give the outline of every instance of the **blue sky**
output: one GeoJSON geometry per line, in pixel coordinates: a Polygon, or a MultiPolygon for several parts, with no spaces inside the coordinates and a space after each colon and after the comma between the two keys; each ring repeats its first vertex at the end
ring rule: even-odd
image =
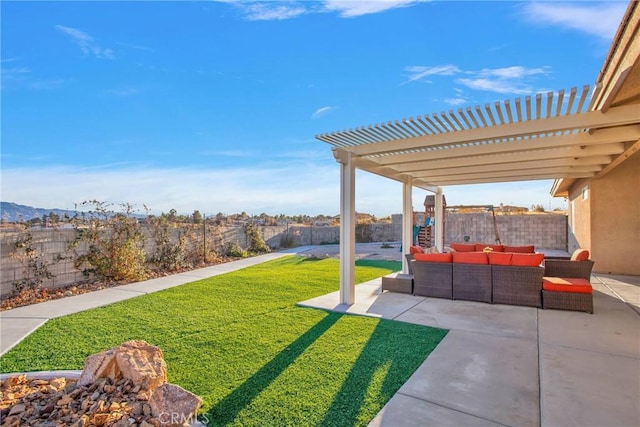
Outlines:
{"type": "MultiPolygon", "coordinates": [[[[628,2],[556,2],[358,1],[328,0],[252,2],[228,1],[172,2],[1,2],[2,70],[2,200],[39,207],[69,209],[86,200],[147,205],[154,214],[174,208],[179,212],[275,214],[337,214],[339,210],[339,170],[328,145],[313,138],[317,134],[544,92],[594,83],[628,2]]],[[[448,204],[542,204],[546,208],[565,207],[564,200],[550,198],[551,181],[444,187],[448,204]]],[[[359,171],[357,178],[356,210],[381,216],[401,212],[401,184],[359,171]]],[[[419,211],[426,191],[414,191],[414,208],[419,211]]]]}

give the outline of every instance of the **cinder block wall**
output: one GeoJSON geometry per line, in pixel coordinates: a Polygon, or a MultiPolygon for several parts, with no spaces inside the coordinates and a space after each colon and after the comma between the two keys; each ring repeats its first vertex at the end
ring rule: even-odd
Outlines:
{"type": "MultiPolygon", "coordinates": [[[[497,228],[501,243],[514,246],[521,245],[533,245],[538,248],[567,250],[567,216],[560,214],[544,214],[536,215],[530,214],[528,215],[496,215],[496,222],[497,228]]],[[[488,243],[494,243],[496,238],[493,218],[490,212],[486,213],[462,214],[458,213],[447,213],[445,220],[445,244],[456,242],[465,242],[467,236],[469,242],[488,243]]]]}
{"type": "MultiPolygon", "coordinates": [[[[497,227],[503,244],[514,245],[534,245],[538,248],[555,249],[567,249],[567,220],[565,215],[497,215],[497,227]]],[[[61,287],[84,280],[84,276],[80,270],[75,269],[68,244],[75,239],[75,229],[32,229],[33,246],[42,256],[42,260],[49,265],[49,270],[55,277],[45,282],[43,286],[51,288],[61,287]]],[[[291,226],[261,226],[264,241],[272,248],[281,248],[285,242],[293,246],[301,246],[339,243],[339,227],[331,226],[291,226]]],[[[468,214],[457,214],[447,213],[445,221],[445,244],[465,241],[465,236],[469,236],[469,242],[493,243],[495,239],[493,220],[490,213],[468,214]]],[[[27,270],[25,261],[16,256],[16,242],[20,237],[20,232],[3,230],[0,233],[0,293],[4,295],[13,291],[15,281],[22,279],[27,270]]],[[[356,241],[361,242],[394,242],[401,241],[401,221],[393,221],[393,224],[381,224],[359,225],[356,231],[356,241]]],[[[245,249],[250,244],[242,226],[207,226],[206,244],[209,249],[219,247],[227,242],[235,242],[245,249]]],[[[190,243],[196,251],[201,249],[204,253],[204,235],[202,226],[188,226],[188,229],[174,230],[172,237],[177,240],[180,234],[188,233],[190,243]]],[[[155,243],[148,229],[145,229],[147,254],[152,254],[155,249],[155,243]]]]}

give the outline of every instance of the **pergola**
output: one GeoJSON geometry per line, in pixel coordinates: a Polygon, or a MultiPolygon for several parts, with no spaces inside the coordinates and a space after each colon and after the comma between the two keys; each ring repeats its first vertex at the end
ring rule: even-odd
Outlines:
{"type": "Polygon", "coordinates": [[[640,110],[637,103],[617,106],[613,101],[631,73],[628,69],[609,85],[597,84],[593,90],[588,86],[530,96],[452,111],[437,113],[318,135],[315,137],[331,145],[335,159],[340,163],[341,173],[340,242],[340,299],[342,304],[353,304],[355,292],[355,168],[401,182],[403,186],[403,248],[407,252],[412,240],[412,187],[417,187],[436,193],[435,242],[442,242],[443,233],[441,213],[443,186],[454,185],[555,179],[556,183],[569,182],[576,179],[597,177],[608,172],[612,164],[629,150],[628,143],[633,142],[636,151],[640,135],[640,110]]]}

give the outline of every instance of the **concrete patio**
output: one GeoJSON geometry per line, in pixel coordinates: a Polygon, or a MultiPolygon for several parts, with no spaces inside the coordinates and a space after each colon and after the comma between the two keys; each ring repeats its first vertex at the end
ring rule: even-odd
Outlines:
{"type": "Polygon", "coordinates": [[[338,292],[301,302],[303,306],[384,318],[449,329],[449,334],[370,424],[370,426],[561,426],[621,426],[638,427],[640,423],[640,276],[622,276],[594,275],[594,314],[418,297],[400,293],[380,292],[380,279],[356,286],[356,304],[349,307],[340,305],[338,292]]]}

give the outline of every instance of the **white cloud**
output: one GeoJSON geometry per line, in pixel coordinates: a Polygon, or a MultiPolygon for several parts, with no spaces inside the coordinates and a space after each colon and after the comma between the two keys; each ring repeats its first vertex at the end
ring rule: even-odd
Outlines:
{"type": "Polygon", "coordinates": [[[426,77],[435,75],[439,75],[448,76],[457,74],[461,72],[461,71],[457,66],[453,65],[444,65],[440,66],[409,66],[405,67],[405,71],[409,72],[409,78],[404,84],[419,80],[422,80],[426,77]]]}
{"type": "Polygon", "coordinates": [[[104,48],[99,46],[90,35],[80,30],[70,27],[59,25],[55,25],[56,29],[70,36],[74,42],[78,45],[83,53],[92,55],[101,59],[115,59],[115,57],[112,50],[108,48],[104,48]]]}
{"type": "Polygon", "coordinates": [[[311,116],[312,119],[315,119],[324,116],[330,112],[332,110],[336,108],[331,106],[326,106],[324,107],[318,108],[311,116]]]}
{"type": "Polygon", "coordinates": [[[212,0],[216,2],[230,4],[240,9],[247,20],[284,20],[294,18],[305,14],[335,12],[342,18],[349,18],[382,12],[396,8],[412,6],[419,3],[432,0],[326,0],[319,2],[293,1],[253,1],[231,0],[212,0]]]}
{"type": "MultiPolygon", "coordinates": [[[[529,68],[522,66],[511,66],[491,69],[487,68],[476,71],[462,70],[453,64],[433,66],[408,66],[403,69],[409,73],[409,79],[402,84],[418,81],[425,83],[433,83],[434,80],[425,78],[435,76],[443,76],[447,77],[461,75],[466,76],[457,78],[452,82],[474,90],[488,91],[503,94],[523,95],[538,92],[531,84],[538,76],[545,76],[551,74],[550,67],[541,67],[529,68]]],[[[449,98],[445,102],[456,105],[463,101],[462,97],[458,96],[454,98],[449,98]]]]}
{"type": "Polygon", "coordinates": [[[377,0],[373,1],[369,0],[325,0],[324,4],[325,10],[338,12],[340,17],[347,18],[382,12],[385,11],[401,7],[408,7],[424,1],[425,0],[377,0]]]}
{"type": "Polygon", "coordinates": [[[501,79],[497,79],[493,80],[485,78],[470,79],[462,78],[455,81],[471,89],[486,91],[503,94],[508,94],[525,95],[534,92],[533,88],[527,85],[517,82],[501,79]]]}
{"type": "Polygon", "coordinates": [[[615,2],[610,2],[593,4],[586,3],[574,4],[569,3],[543,2],[535,2],[527,3],[524,7],[524,11],[527,17],[533,21],[547,25],[551,24],[560,26],[575,30],[608,40],[611,40],[617,30],[623,15],[629,2],[615,2]]]}
{"type": "Polygon", "coordinates": [[[455,97],[451,98],[446,98],[442,101],[450,105],[457,106],[466,104],[468,101],[466,98],[462,97],[455,97]]]}
{"type": "Polygon", "coordinates": [[[247,3],[232,1],[222,1],[226,3],[231,3],[240,8],[244,15],[244,19],[251,21],[284,20],[294,18],[303,14],[307,13],[307,9],[300,4],[288,2],[259,2],[247,3]]]}
{"type": "Polygon", "coordinates": [[[493,77],[497,77],[503,79],[516,79],[542,74],[544,75],[549,74],[549,67],[529,68],[521,66],[513,66],[509,67],[500,68],[492,69],[482,69],[478,74],[482,76],[493,77]]]}

